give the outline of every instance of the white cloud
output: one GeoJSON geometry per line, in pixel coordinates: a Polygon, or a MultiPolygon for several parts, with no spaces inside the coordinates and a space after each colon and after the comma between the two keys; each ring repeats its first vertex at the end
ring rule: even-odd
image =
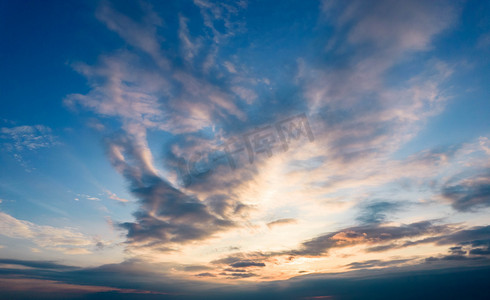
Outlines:
{"type": "Polygon", "coordinates": [[[78,197],[74,198],[75,201],[79,201],[80,199],[81,198],[82,198],[93,201],[100,201],[101,199],[97,197],[89,195],[83,194],[77,194],[78,197]]]}
{"type": "Polygon", "coordinates": [[[182,56],[189,62],[191,62],[198,52],[200,47],[199,39],[192,40],[189,30],[187,25],[188,19],[179,14],[179,37],[181,45],[182,56]]]}
{"type": "Polygon", "coordinates": [[[157,14],[152,11],[151,5],[140,1],[141,7],[145,12],[145,17],[141,23],[136,22],[130,18],[114,10],[107,1],[103,3],[98,9],[96,14],[97,18],[106,24],[108,28],[117,33],[129,44],[146,52],[155,60],[160,67],[167,68],[169,64],[168,60],[161,55],[160,43],[161,39],[158,37],[157,32],[158,27],[162,26],[163,22],[157,14]]]}
{"type": "Polygon", "coordinates": [[[490,141],[488,137],[480,137],[479,140],[479,144],[482,150],[488,155],[490,155],[490,141]]]}
{"type": "Polygon", "coordinates": [[[110,199],[118,201],[124,203],[129,202],[129,200],[122,198],[118,196],[114,193],[108,190],[105,191],[106,193],[110,199]]]}
{"type": "Polygon", "coordinates": [[[81,233],[69,228],[60,228],[44,225],[38,225],[28,221],[17,219],[6,213],[0,212],[0,234],[13,238],[17,238],[26,239],[31,241],[41,248],[57,251],[67,254],[87,254],[92,251],[89,250],[95,247],[95,243],[93,239],[81,233]]]}
{"type": "Polygon", "coordinates": [[[233,73],[237,73],[235,66],[234,66],[231,62],[228,61],[224,62],[224,64],[225,68],[229,71],[228,72],[235,74],[233,73]]]}
{"type": "Polygon", "coordinates": [[[247,104],[251,104],[256,100],[258,96],[257,95],[253,90],[238,86],[234,86],[236,87],[232,87],[232,91],[242,99],[246,101],[247,104]]]}

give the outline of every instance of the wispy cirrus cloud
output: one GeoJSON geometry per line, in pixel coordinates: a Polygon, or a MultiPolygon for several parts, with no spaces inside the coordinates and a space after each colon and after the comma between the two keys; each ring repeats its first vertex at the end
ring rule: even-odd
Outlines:
{"type": "Polygon", "coordinates": [[[16,160],[24,167],[26,171],[30,172],[31,169],[24,158],[25,154],[39,149],[52,147],[60,144],[57,137],[53,133],[51,128],[43,125],[33,125],[35,126],[23,125],[25,126],[5,127],[0,128],[0,143],[5,150],[11,153],[16,160]]]}
{"type": "Polygon", "coordinates": [[[42,125],[26,126],[6,127],[0,128],[0,139],[3,139],[2,144],[10,151],[16,151],[33,150],[50,147],[55,145],[58,143],[56,138],[53,134],[51,128],[42,125]]]}

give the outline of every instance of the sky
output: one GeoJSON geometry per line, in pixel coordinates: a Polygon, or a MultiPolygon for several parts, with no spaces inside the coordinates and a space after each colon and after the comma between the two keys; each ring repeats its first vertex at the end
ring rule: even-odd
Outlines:
{"type": "Polygon", "coordinates": [[[464,299],[484,299],[485,284],[490,274],[490,6],[487,1],[354,1],[210,1],[206,0],[132,1],[0,1],[0,296],[12,299],[311,299],[464,299]]]}

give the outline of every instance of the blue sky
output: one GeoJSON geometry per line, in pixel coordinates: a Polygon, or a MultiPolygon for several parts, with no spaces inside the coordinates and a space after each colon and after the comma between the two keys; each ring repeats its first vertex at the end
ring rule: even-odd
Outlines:
{"type": "MultiPolygon", "coordinates": [[[[489,264],[490,230],[488,219],[490,200],[490,88],[490,6],[483,1],[239,1],[219,2],[199,0],[191,1],[0,1],[0,261],[2,294],[23,298],[43,286],[58,297],[122,297],[199,298],[200,293],[226,298],[246,290],[262,298],[283,297],[280,291],[263,293],[261,288],[285,285],[297,299],[356,299],[356,294],[349,294],[350,279],[363,280],[373,274],[395,279],[437,273],[442,278],[460,278],[454,268],[466,268],[476,279],[484,275],[489,264]],[[324,281],[347,288],[316,289],[324,281]]],[[[379,288],[378,282],[366,285],[366,293],[379,288]]],[[[465,287],[473,289],[478,297],[478,280],[465,287]]]]}

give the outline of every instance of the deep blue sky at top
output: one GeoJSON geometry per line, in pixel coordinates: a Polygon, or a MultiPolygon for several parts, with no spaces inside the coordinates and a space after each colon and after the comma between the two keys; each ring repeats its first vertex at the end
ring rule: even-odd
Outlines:
{"type": "MultiPolygon", "coordinates": [[[[78,92],[82,93],[87,90],[86,81],[69,66],[78,60],[93,64],[101,54],[110,52],[121,47],[123,43],[116,34],[108,32],[104,25],[94,19],[93,14],[97,3],[93,1],[1,1],[0,33],[2,37],[0,78],[1,82],[1,117],[22,124],[45,124],[53,128],[80,127],[80,116],[69,112],[62,104],[62,99],[69,93],[78,92]]],[[[451,86],[460,95],[450,101],[445,112],[430,121],[429,125],[419,138],[424,143],[439,137],[442,143],[451,142],[453,138],[441,137],[450,135],[459,140],[473,138],[488,130],[486,115],[489,105],[489,91],[485,88],[490,78],[488,70],[489,53],[475,47],[478,42],[479,32],[489,29],[488,4],[484,1],[469,1],[463,8],[460,27],[438,39],[435,44],[439,50],[438,57],[446,60],[455,60],[464,56],[471,57],[474,68],[463,70],[464,66],[458,67],[458,73],[451,81],[451,86]],[[460,90],[463,85],[467,90],[460,90]]],[[[316,39],[324,34],[315,23],[318,12],[314,1],[300,2],[287,1],[276,4],[250,5],[244,16],[247,20],[247,35],[236,38],[229,45],[230,49],[239,49],[238,53],[245,52],[251,66],[267,76],[278,77],[286,70],[293,71],[295,62],[290,59],[304,52],[322,62],[330,62],[331,58],[319,55],[322,50],[316,39]],[[285,66],[278,73],[277,64],[285,66]],[[285,9],[290,15],[284,13],[285,9]]],[[[190,30],[196,32],[201,29],[193,26],[192,18],[200,18],[198,9],[190,3],[183,1],[165,2],[165,8],[159,9],[171,34],[178,23],[177,17],[169,7],[186,8],[186,17],[190,18],[190,30]]],[[[396,78],[412,71],[414,67],[413,60],[394,69],[390,75],[396,78]]],[[[119,3],[118,8],[125,13],[138,16],[138,5],[119,3]]],[[[174,45],[171,40],[178,38],[167,34],[168,44],[174,45]]]]}

